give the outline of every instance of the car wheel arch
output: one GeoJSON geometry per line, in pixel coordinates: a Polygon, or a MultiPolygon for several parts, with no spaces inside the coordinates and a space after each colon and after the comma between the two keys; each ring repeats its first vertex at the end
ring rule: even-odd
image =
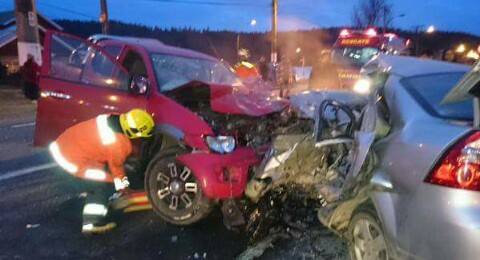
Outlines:
{"type": "MultiPolygon", "coordinates": [[[[384,238],[388,248],[388,253],[393,254],[389,257],[397,260],[396,255],[398,251],[396,250],[397,246],[394,242],[397,234],[396,217],[394,213],[393,206],[393,202],[385,203],[384,201],[380,201],[374,197],[370,197],[353,210],[349,220],[348,227],[350,227],[352,222],[357,214],[366,212],[372,215],[377,219],[378,223],[382,230],[384,238]],[[386,225],[386,221],[391,223],[386,225]],[[379,205],[386,205],[383,207],[379,205]],[[391,207],[385,206],[390,205],[391,207]]],[[[350,228],[345,229],[342,236],[350,242],[352,238],[350,233],[349,235],[350,228]]]]}

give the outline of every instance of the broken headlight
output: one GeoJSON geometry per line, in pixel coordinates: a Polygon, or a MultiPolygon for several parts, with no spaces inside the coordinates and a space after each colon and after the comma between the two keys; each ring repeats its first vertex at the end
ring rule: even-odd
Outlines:
{"type": "Polygon", "coordinates": [[[235,138],[231,136],[215,136],[217,137],[211,136],[207,136],[205,140],[207,144],[211,150],[222,154],[226,153],[230,153],[234,150],[236,145],[235,138]]]}
{"type": "Polygon", "coordinates": [[[366,95],[364,94],[369,94],[372,88],[372,83],[370,79],[366,78],[362,78],[358,80],[357,80],[355,84],[354,85],[353,90],[358,93],[361,94],[366,95]]]}

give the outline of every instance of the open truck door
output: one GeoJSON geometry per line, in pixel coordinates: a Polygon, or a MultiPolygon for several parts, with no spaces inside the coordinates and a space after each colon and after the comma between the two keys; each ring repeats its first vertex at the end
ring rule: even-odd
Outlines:
{"type": "Polygon", "coordinates": [[[44,44],[43,63],[39,82],[40,94],[37,110],[35,136],[34,144],[38,146],[45,145],[57,138],[62,132],[72,125],[91,118],[103,113],[120,113],[136,107],[141,108],[146,108],[146,98],[142,95],[134,94],[129,92],[129,79],[128,74],[120,64],[100,47],[90,42],[74,36],[59,32],[49,31],[46,35],[44,44]]]}

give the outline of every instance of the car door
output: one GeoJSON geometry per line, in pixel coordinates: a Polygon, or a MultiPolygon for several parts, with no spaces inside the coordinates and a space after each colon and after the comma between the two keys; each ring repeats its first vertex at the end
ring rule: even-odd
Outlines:
{"type": "Polygon", "coordinates": [[[112,57],[100,47],[77,37],[59,32],[47,32],[44,48],[44,62],[39,83],[41,95],[38,101],[35,136],[35,145],[45,145],[54,140],[69,127],[82,121],[90,119],[102,113],[119,113],[127,111],[132,108],[146,108],[146,96],[131,94],[128,90],[129,77],[127,71],[112,57]]]}

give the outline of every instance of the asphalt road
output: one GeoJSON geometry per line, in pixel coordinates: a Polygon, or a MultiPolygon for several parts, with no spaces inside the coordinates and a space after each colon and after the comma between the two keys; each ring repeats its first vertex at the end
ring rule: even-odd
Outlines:
{"type": "Polygon", "coordinates": [[[131,213],[122,216],[118,221],[119,227],[111,232],[103,235],[85,236],[80,233],[82,203],[81,190],[76,190],[71,184],[72,179],[53,164],[45,150],[31,148],[34,126],[33,122],[18,120],[13,124],[0,125],[0,195],[0,259],[57,259],[61,258],[78,259],[203,259],[232,259],[245,249],[247,240],[243,235],[226,230],[218,213],[195,225],[187,227],[177,227],[164,223],[151,211],[131,213]]]}
{"type": "MultiPolygon", "coordinates": [[[[138,212],[121,215],[117,221],[118,227],[105,235],[85,236],[81,234],[82,191],[75,188],[72,184],[72,178],[61,171],[51,160],[46,150],[32,147],[34,128],[34,116],[35,104],[24,102],[22,110],[17,113],[5,113],[0,116],[0,260],[7,259],[233,259],[246,249],[248,239],[245,234],[229,231],[224,227],[220,211],[216,209],[210,217],[194,225],[186,227],[176,227],[163,222],[151,211],[138,212]]],[[[345,245],[329,231],[319,226],[315,236],[299,233],[296,238],[285,240],[266,252],[261,259],[345,259],[345,245]]],[[[0,110],[4,109],[6,102],[0,102],[0,110]]],[[[16,108],[8,107],[13,112],[16,108]]]]}

